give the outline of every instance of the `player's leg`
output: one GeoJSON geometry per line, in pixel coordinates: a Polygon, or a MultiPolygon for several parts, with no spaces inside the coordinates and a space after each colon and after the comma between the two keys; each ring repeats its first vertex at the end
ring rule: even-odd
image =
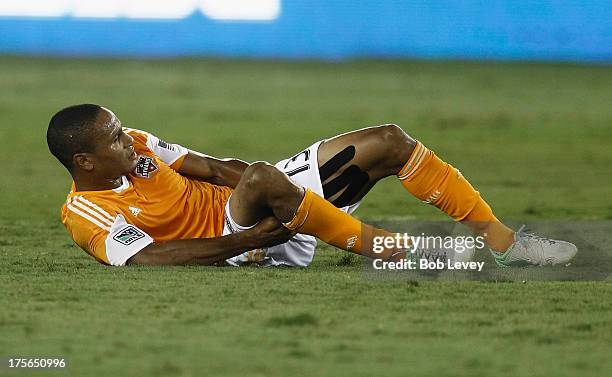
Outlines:
{"type": "Polygon", "coordinates": [[[255,224],[263,218],[272,215],[282,222],[287,222],[291,220],[304,195],[304,188],[294,184],[283,174],[270,165],[264,162],[256,162],[247,167],[231,196],[229,203],[232,217],[237,223],[243,226],[250,226],[255,224]]]}
{"type": "Polygon", "coordinates": [[[361,200],[377,181],[388,176],[399,176],[404,186],[414,195],[420,199],[438,207],[458,221],[462,221],[476,233],[483,236],[493,250],[505,251],[514,241],[514,232],[496,219],[490,208],[480,195],[457,170],[437,157],[420,143],[409,136],[398,125],[388,124],[368,128],[340,135],[326,141],[319,148],[318,158],[320,174],[325,198],[338,207],[343,207],[361,200]],[[403,175],[409,175],[407,180],[403,175]]]}
{"type": "Polygon", "coordinates": [[[229,201],[229,208],[233,221],[242,226],[251,226],[266,216],[273,215],[285,224],[288,228],[300,233],[312,235],[334,246],[366,256],[387,259],[392,254],[394,250],[386,250],[380,255],[373,253],[372,244],[374,237],[381,236],[393,236],[393,234],[362,223],[339,209],[323,198],[311,191],[295,184],[282,172],[276,168],[266,163],[259,162],[249,166],[243,174],[229,201]]]}
{"type": "Polygon", "coordinates": [[[479,235],[483,236],[494,253],[497,262],[501,265],[535,264],[539,265],[564,263],[573,257],[577,251],[576,247],[571,243],[553,240],[513,231],[498,220],[487,203],[456,168],[442,160],[421,143],[413,139],[396,125],[383,125],[340,135],[321,144],[318,155],[320,175],[325,197],[339,207],[354,203],[362,198],[377,181],[387,176],[397,175],[403,185],[410,193],[423,201],[439,208],[457,221],[461,221],[479,235]]]}

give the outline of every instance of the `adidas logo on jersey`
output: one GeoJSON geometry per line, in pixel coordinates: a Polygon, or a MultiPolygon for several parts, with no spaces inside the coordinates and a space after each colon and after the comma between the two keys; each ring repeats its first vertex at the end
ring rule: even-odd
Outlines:
{"type": "Polygon", "coordinates": [[[359,236],[353,236],[347,239],[347,249],[352,249],[355,245],[357,241],[358,237],[359,236]]]}
{"type": "Polygon", "coordinates": [[[139,214],[140,214],[142,210],[138,208],[130,206],[129,205],[129,209],[136,218],[139,214]]]}

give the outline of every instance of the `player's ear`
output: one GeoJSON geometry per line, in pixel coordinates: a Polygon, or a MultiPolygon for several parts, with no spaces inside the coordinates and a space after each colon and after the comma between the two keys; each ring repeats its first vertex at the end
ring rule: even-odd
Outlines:
{"type": "Polygon", "coordinates": [[[93,159],[91,155],[87,153],[78,153],[74,155],[73,156],[73,164],[75,168],[78,168],[82,170],[88,171],[92,171],[94,167],[94,163],[93,159]]]}

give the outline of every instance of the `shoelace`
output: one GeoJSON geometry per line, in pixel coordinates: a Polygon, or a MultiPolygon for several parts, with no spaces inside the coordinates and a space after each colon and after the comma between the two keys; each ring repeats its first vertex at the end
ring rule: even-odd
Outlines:
{"type": "MultiPolygon", "coordinates": [[[[527,250],[529,246],[527,240],[533,240],[538,241],[542,243],[547,243],[553,245],[557,243],[556,240],[536,235],[531,233],[527,233],[524,231],[525,225],[522,225],[517,232],[517,241],[520,242],[524,249],[527,250]]],[[[549,264],[545,254],[544,250],[545,249],[541,246],[534,250],[538,255],[539,262],[542,265],[549,264]]]]}
{"type": "Polygon", "coordinates": [[[516,233],[517,237],[517,240],[522,240],[526,238],[535,239],[535,240],[545,242],[550,244],[553,245],[557,243],[557,241],[552,239],[541,236],[534,234],[525,232],[524,229],[527,225],[522,225],[516,233]]]}

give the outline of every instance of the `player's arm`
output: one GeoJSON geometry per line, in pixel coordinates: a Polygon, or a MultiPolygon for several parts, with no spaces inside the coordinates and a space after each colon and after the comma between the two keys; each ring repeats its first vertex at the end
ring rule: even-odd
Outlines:
{"type": "Polygon", "coordinates": [[[270,217],[263,220],[252,228],[241,232],[220,237],[204,239],[191,239],[177,240],[160,243],[152,243],[144,248],[127,260],[126,265],[212,265],[218,263],[247,251],[266,246],[276,245],[288,241],[292,234],[275,218],[270,217]]]}
{"type": "Polygon", "coordinates": [[[236,159],[219,159],[201,154],[190,150],[185,157],[182,164],[178,170],[180,174],[222,186],[226,186],[235,188],[239,181],[242,174],[248,165],[246,162],[236,159]]]}
{"type": "Polygon", "coordinates": [[[132,129],[126,129],[126,132],[134,139],[134,143],[147,148],[169,166],[181,174],[191,178],[209,182],[218,185],[235,188],[243,172],[249,164],[236,159],[219,159],[190,150],[178,144],[174,144],[166,142],[149,133],[143,131],[132,129]]]}

